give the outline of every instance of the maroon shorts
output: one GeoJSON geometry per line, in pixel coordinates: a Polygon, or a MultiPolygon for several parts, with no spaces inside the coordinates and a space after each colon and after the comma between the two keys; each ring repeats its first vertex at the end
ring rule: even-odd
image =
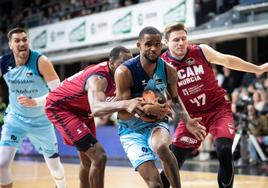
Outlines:
{"type": "MultiPolygon", "coordinates": [[[[235,135],[235,126],[233,116],[231,110],[230,104],[226,102],[221,108],[217,109],[210,113],[194,116],[197,117],[202,117],[202,119],[201,124],[205,126],[206,128],[207,133],[209,132],[212,136],[214,141],[218,138],[228,138],[233,140],[235,135]]],[[[183,148],[195,148],[195,149],[199,148],[201,142],[196,139],[194,135],[190,134],[186,128],[184,123],[182,122],[183,121],[179,122],[178,126],[175,131],[172,142],[175,146],[183,148]]]]}
{"type": "Polygon", "coordinates": [[[77,114],[70,109],[61,105],[58,105],[52,101],[48,99],[46,103],[46,113],[49,119],[58,130],[63,138],[64,139],[64,143],[72,146],[76,146],[75,145],[74,143],[78,142],[84,138],[89,134],[95,137],[96,137],[96,129],[94,121],[94,118],[82,116],[77,114]]]}

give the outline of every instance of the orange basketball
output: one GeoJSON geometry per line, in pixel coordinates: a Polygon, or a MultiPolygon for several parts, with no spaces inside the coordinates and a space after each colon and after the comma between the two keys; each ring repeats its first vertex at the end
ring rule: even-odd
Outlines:
{"type": "Polygon", "coordinates": [[[162,110],[160,106],[160,104],[164,104],[167,101],[165,97],[162,93],[153,91],[154,90],[145,90],[142,95],[142,97],[144,101],[145,104],[143,105],[144,111],[146,108],[146,111],[154,111],[154,114],[146,113],[142,113],[144,114],[140,115],[141,119],[146,122],[156,122],[162,119],[159,115],[160,115],[160,110],[162,110]],[[157,102],[156,100],[157,98],[157,102]]]}

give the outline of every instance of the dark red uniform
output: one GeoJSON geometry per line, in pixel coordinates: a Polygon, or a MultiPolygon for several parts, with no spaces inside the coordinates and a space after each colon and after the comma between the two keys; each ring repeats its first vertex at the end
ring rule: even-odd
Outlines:
{"type": "MultiPolygon", "coordinates": [[[[225,99],[226,91],[218,86],[218,82],[215,77],[210,63],[206,59],[201,49],[198,45],[189,45],[187,53],[181,61],[171,56],[169,51],[167,51],[161,56],[165,61],[171,64],[176,68],[178,76],[178,93],[191,117],[202,117],[202,123],[212,135],[214,139],[222,137],[233,139],[235,134],[234,122],[229,102],[225,99]]],[[[173,140],[173,144],[179,147],[188,148],[199,147],[200,144],[193,135],[188,132],[183,122],[180,122],[175,132],[173,140]]]]}
{"type": "Polygon", "coordinates": [[[48,95],[47,99],[46,108],[46,112],[50,120],[56,127],[60,132],[66,144],[70,145],[74,145],[74,143],[84,138],[88,134],[92,134],[95,138],[96,134],[96,130],[93,118],[90,116],[91,112],[87,92],[85,89],[86,83],[89,77],[93,75],[101,75],[107,79],[108,85],[105,93],[107,97],[115,97],[115,84],[114,79],[109,70],[107,61],[96,65],[87,67],[83,70],[63,81],[59,87],[54,90],[48,95]]]}

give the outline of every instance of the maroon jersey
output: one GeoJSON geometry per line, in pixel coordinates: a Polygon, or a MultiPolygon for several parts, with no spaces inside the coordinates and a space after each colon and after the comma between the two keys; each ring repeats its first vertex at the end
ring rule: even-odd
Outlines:
{"type": "Polygon", "coordinates": [[[218,82],[215,77],[210,63],[206,59],[201,49],[198,45],[189,45],[187,52],[185,56],[181,61],[171,56],[169,50],[162,54],[162,58],[167,62],[175,67],[177,71],[178,77],[178,93],[182,100],[186,108],[190,115],[194,115],[208,113],[213,111],[219,107],[225,102],[225,97],[226,93],[225,90],[218,86],[218,82]]]}
{"type": "Polygon", "coordinates": [[[115,97],[115,84],[114,79],[109,70],[107,61],[96,65],[90,66],[63,81],[59,87],[54,90],[49,94],[47,98],[52,101],[53,101],[53,105],[57,105],[62,107],[67,108],[71,111],[82,116],[87,116],[91,113],[90,106],[88,99],[87,92],[85,89],[86,83],[88,78],[93,75],[101,75],[107,79],[108,85],[105,93],[107,97],[115,97]]]}

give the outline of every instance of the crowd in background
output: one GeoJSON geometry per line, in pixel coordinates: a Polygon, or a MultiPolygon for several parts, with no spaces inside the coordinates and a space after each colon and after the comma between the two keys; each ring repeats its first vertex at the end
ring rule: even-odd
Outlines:
{"type": "MultiPolygon", "coordinates": [[[[0,6],[0,45],[7,45],[7,41],[6,34],[7,30],[16,26],[24,26],[28,28],[62,21],[77,17],[88,15],[118,8],[145,2],[150,0],[63,0],[59,1],[49,0],[26,0],[22,1],[17,0],[13,1],[7,1],[0,6]]],[[[251,132],[256,136],[257,136],[260,143],[268,146],[268,132],[268,101],[267,97],[268,89],[268,74],[258,75],[248,73],[244,74],[242,81],[236,77],[228,68],[214,67],[215,75],[219,81],[219,85],[225,89],[228,93],[229,97],[232,102],[232,109],[235,117],[238,117],[242,113],[246,114],[248,124],[251,132]],[[245,108],[241,110],[239,105],[241,101],[245,103],[245,108]]],[[[236,5],[257,2],[257,0],[223,0],[219,5],[219,1],[209,0],[195,0],[196,24],[200,25],[208,21],[216,15],[227,11],[236,5]]],[[[101,125],[110,124],[114,124],[114,118],[110,119],[111,115],[101,118],[97,124],[101,125]]],[[[251,159],[257,161],[258,159],[256,152],[249,142],[249,151],[251,159]]],[[[2,122],[3,112],[6,106],[0,99],[0,125],[2,122]]],[[[238,128],[239,130],[239,122],[237,122],[238,128]]]]}

